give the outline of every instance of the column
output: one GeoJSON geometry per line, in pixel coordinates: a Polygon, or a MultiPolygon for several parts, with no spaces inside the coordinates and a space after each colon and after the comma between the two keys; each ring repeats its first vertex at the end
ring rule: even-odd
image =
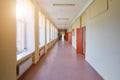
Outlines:
{"type": "Polygon", "coordinates": [[[47,43],[47,18],[45,16],[45,55],[47,52],[47,46],[48,48],[47,43]]]}
{"type": "Polygon", "coordinates": [[[0,80],[16,80],[16,0],[0,0],[0,80]]]}
{"type": "Polygon", "coordinates": [[[34,13],[35,17],[35,20],[34,18],[35,24],[34,22],[35,26],[35,48],[34,61],[33,59],[35,65],[39,60],[39,9],[37,8],[35,8],[35,15],[34,13]]]}

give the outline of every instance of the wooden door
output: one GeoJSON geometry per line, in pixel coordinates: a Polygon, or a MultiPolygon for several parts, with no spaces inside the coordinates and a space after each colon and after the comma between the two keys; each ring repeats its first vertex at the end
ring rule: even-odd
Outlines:
{"type": "Polygon", "coordinates": [[[77,28],[76,33],[76,41],[77,45],[76,43],[77,53],[79,54],[83,54],[82,41],[82,28],[77,28]]]}

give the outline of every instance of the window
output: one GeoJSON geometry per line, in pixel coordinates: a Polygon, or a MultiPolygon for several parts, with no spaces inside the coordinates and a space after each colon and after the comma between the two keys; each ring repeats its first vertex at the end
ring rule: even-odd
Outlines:
{"type": "Polygon", "coordinates": [[[56,28],[55,30],[55,39],[59,38],[58,37],[58,33],[56,28]]]}
{"type": "Polygon", "coordinates": [[[16,3],[17,4],[16,7],[16,14],[17,22],[16,20],[17,24],[16,27],[17,25],[17,42],[16,40],[17,44],[17,53],[21,53],[28,50],[34,50],[34,9],[32,3],[28,0],[17,0],[16,3]]]}
{"type": "Polygon", "coordinates": [[[52,29],[53,35],[53,41],[55,38],[54,39],[55,34],[54,31],[55,27],[53,25],[52,29]]]}
{"type": "Polygon", "coordinates": [[[48,19],[47,22],[47,43],[51,42],[50,41],[50,37],[49,32],[50,34],[49,30],[50,32],[49,28],[50,30],[50,23],[48,19]]]}
{"type": "Polygon", "coordinates": [[[53,28],[54,32],[54,40],[55,38],[55,27],[53,28]]]}
{"type": "Polygon", "coordinates": [[[39,15],[39,36],[40,40],[39,38],[39,43],[40,47],[44,46],[45,44],[45,19],[44,15],[40,12],[39,15]]]}
{"type": "Polygon", "coordinates": [[[50,35],[49,40],[50,42],[51,40],[51,23],[49,23],[49,37],[50,35]]]}
{"type": "Polygon", "coordinates": [[[51,42],[53,39],[53,25],[51,23],[51,42]]]}

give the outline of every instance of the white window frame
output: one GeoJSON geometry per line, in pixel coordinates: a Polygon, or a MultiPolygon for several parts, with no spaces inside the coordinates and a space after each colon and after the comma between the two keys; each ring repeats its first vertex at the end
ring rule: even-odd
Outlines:
{"type": "Polygon", "coordinates": [[[44,45],[45,47],[45,17],[40,11],[39,14],[39,48],[43,47],[44,45]],[[42,34],[42,35],[41,36],[41,34],[42,34]]]}
{"type": "MultiPolygon", "coordinates": [[[[27,5],[27,2],[25,0],[17,0],[16,2],[18,3],[16,3],[18,6],[16,7],[16,11],[17,11],[17,8],[19,10],[19,8],[18,8],[20,6],[21,8],[20,8],[22,10],[21,13],[23,13],[21,18],[21,17],[20,18],[18,17],[19,15],[18,15],[18,12],[16,12],[17,17],[16,18],[17,19],[17,25],[16,26],[18,27],[19,24],[19,22],[22,22],[25,25],[23,26],[24,27],[24,32],[23,33],[24,33],[24,39],[23,39],[24,41],[23,41],[24,45],[23,45],[24,48],[23,48],[23,50],[20,50],[18,49],[19,44],[18,44],[18,32],[17,32],[17,56],[19,59],[18,54],[21,54],[27,52],[29,50],[29,52],[33,52],[34,51],[34,47],[36,47],[34,46],[34,29],[32,34],[33,41],[32,42],[33,42],[33,44],[32,44],[32,49],[29,49],[30,47],[28,47],[29,46],[28,43],[30,43],[30,41],[28,41],[27,37],[28,38],[28,36],[30,32],[28,32],[29,30],[28,30],[28,24],[31,23],[31,26],[34,27],[34,12],[33,11],[35,11],[33,9],[32,3],[28,1],[28,5],[27,5]],[[30,17],[30,16],[26,16],[25,11],[24,9],[26,6],[28,6],[27,8],[29,7],[30,11],[32,10],[33,13],[29,15],[33,15],[30,17]],[[27,21],[26,17],[29,17],[31,19],[30,21],[27,21]],[[19,1],[22,1],[19,3],[19,1]],[[33,22],[32,24],[31,21],[33,22]],[[29,5],[29,6],[28,5],[29,5]],[[19,51],[18,50],[19,50],[19,51]]],[[[28,13],[27,13],[28,14],[28,13]]],[[[18,28],[17,28],[18,29],[18,28]]],[[[32,28],[33,29],[33,28],[32,28]]],[[[18,31],[18,30],[17,30],[18,31]]],[[[31,45],[31,44],[30,44],[31,45]]],[[[18,59],[17,60],[18,60],[18,59]]]]}

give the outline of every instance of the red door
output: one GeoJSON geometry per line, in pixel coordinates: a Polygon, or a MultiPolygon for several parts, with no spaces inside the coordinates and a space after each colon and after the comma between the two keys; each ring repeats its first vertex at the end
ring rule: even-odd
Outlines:
{"type": "Polygon", "coordinates": [[[65,34],[66,41],[68,41],[68,33],[65,34]]]}
{"type": "Polygon", "coordinates": [[[79,54],[83,54],[82,41],[82,28],[77,28],[76,33],[76,41],[77,45],[76,46],[78,55],[79,54]]]}
{"type": "Polygon", "coordinates": [[[83,55],[87,54],[86,53],[86,27],[83,27],[83,55]]]}
{"type": "Polygon", "coordinates": [[[72,44],[72,32],[69,32],[68,35],[68,43],[71,44],[72,44]]]}

